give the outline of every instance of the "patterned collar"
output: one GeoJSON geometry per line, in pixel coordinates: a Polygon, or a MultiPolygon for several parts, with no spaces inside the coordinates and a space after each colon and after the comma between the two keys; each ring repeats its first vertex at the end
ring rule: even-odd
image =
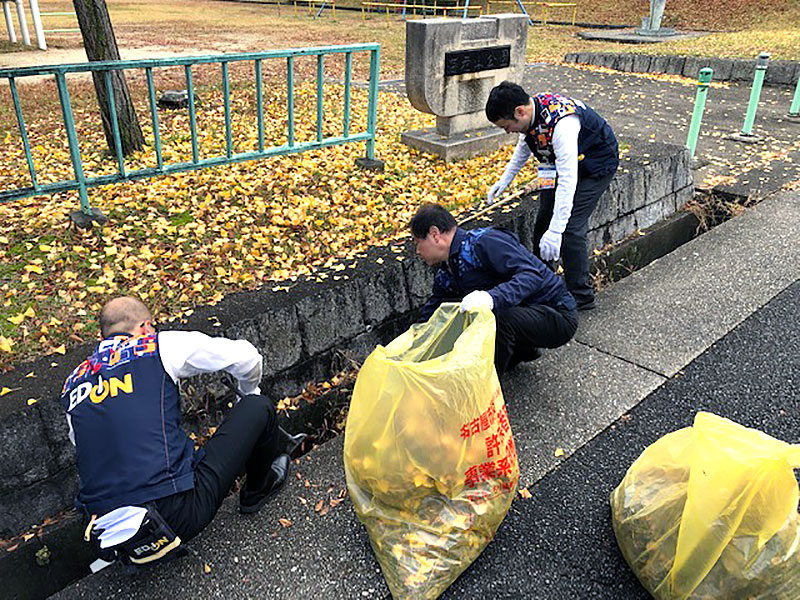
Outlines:
{"type": "Polygon", "coordinates": [[[558,94],[542,93],[532,97],[534,104],[533,110],[532,125],[527,135],[533,137],[536,141],[537,146],[541,149],[549,149],[552,145],[552,137],[555,124],[561,118],[577,112],[577,106],[571,98],[558,94]]]}
{"type": "Polygon", "coordinates": [[[131,333],[125,332],[121,332],[119,333],[113,333],[108,336],[101,341],[96,348],[96,352],[103,351],[109,348],[113,348],[126,339],[133,337],[131,333]]]}

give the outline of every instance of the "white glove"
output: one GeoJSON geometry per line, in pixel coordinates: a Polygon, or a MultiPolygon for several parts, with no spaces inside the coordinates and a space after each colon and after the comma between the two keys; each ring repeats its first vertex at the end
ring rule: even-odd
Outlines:
{"type": "Polygon", "coordinates": [[[477,290],[466,295],[462,300],[459,309],[460,312],[464,312],[476,310],[482,307],[487,307],[490,311],[493,307],[493,298],[487,291],[477,290]]]}
{"type": "Polygon", "coordinates": [[[503,182],[502,178],[492,186],[488,193],[486,202],[488,206],[494,203],[495,199],[503,193],[507,187],[508,184],[503,182]]]}
{"type": "Polygon", "coordinates": [[[543,235],[540,241],[539,247],[542,260],[547,261],[559,260],[562,240],[562,234],[553,232],[554,231],[548,229],[543,235]]]}

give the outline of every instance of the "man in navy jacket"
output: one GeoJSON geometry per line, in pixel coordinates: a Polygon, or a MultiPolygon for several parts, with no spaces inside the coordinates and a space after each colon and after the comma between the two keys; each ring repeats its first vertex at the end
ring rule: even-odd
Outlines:
{"type": "Polygon", "coordinates": [[[540,169],[558,174],[554,188],[541,189],[539,199],[539,209],[534,229],[534,252],[545,261],[562,260],[566,284],[576,301],[580,311],[595,308],[594,292],[590,283],[587,238],[588,221],[600,197],[610,184],[619,164],[617,140],[611,128],[605,120],[581,101],[557,94],[541,93],[530,96],[519,85],[505,81],[491,90],[486,106],[486,117],[499,128],[521,134],[515,151],[499,180],[492,186],[487,196],[487,202],[491,204],[506,188],[533,154],[541,164],[540,169]]]}
{"type": "Polygon", "coordinates": [[[427,320],[442,302],[460,301],[462,312],[485,306],[493,310],[496,321],[495,367],[499,375],[521,363],[539,357],[539,348],[555,348],[568,342],[576,332],[578,322],[575,302],[561,278],[555,275],[545,264],[522,245],[514,234],[503,229],[489,228],[466,230],[458,227],[454,217],[439,204],[422,205],[409,224],[418,254],[428,265],[439,265],[434,280],[432,296],[422,308],[422,317],[427,320]]]}
{"type": "MultiPolygon", "coordinates": [[[[102,517],[118,509],[147,510],[157,511],[175,535],[186,541],[198,534],[213,518],[237,476],[245,470],[248,478],[240,493],[240,511],[255,512],[287,481],[289,455],[280,453],[275,409],[259,388],[262,375],[262,356],[248,341],[211,337],[196,331],[156,332],[149,309],[135,297],[119,297],[107,302],[100,314],[101,341],[92,355],[74,370],[65,383],[61,397],[69,427],[69,437],[75,445],[80,486],[76,503],[88,517],[102,517]],[[242,396],[212,437],[198,452],[181,426],[178,381],[181,377],[224,370],[236,378],[242,396]]],[[[131,524],[111,519],[105,534],[120,539],[131,524]]]]}

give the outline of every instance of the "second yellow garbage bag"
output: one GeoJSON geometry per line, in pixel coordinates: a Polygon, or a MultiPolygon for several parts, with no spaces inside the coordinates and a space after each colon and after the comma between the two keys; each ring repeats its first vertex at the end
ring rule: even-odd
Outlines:
{"type": "Polygon", "coordinates": [[[612,522],[619,546],[626,560],[643,585],[659,600],[709,599],[796,600],[800,597],[800,518],[798,514],[798,485],[792,469],[800,467],[800,447],[783,442],[710,413],[699,412],[692,426],[666,435],[646,449],[630,468],[623,480],[611,495],[612,522]]]}
{"type": "Polygon", "coordinates": [[[356,382],[345,431],[344,459],[348,489],[358,516],[367,528],[375,554],[394,599],[432,599],[438,597],[483,550],[504,518],[514,496],[519,475],[516,452],[500,385],[494,368],[495,326],[493,313],[487,309],[460,314],[457,304],[443,304],[425,324],[415,325],[385,347],[379,346],[364,362],[356,382]]]}

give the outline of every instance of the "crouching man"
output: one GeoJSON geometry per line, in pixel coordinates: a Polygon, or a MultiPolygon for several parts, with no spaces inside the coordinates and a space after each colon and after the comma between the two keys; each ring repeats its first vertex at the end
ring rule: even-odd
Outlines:
{"type": "Polygon", "coordinates": [[[496,228],[483,228],[466,231],[458,226],[453,216],[442,205],[423,204],[411,220],[410,227],[418,255],[430,266],[439,265],[434,280],[432,295],[422,309],[422,317],[427,320],[442,302],[460,302],[462,312],[485,306],[494,311],[496,326],[495,368],[499,376],[521,363],[538,358],[540,348],[555,348],[567,343],[574,336],[578,323],[576,304],[561,278],[556,275],[537,257],[523,246],[512,232],[496,228]]]}
{"type": "Polygon", "coordinates": [[[254,513],[281,488],[287,479],[289,455],[280,453],[276,413],[270,401],[259,393],[263,357],[248,341],[211,337],[199,332],[175,331],[156,333],[149,309],[135,297],[118,297],[108,302],[100,312],[101,341],[94,352],[66,380],[61,397],[69,428],[69,435],[76,448],[80,485],[76,504],[87,517],[86,539],[93,542],[102,559],[136,565],[183,553],[181,543],[191,539],[210,523],[236,478],[243,471],[248,475],[238,500],[242,513],[254,513]],[[181,426],[178,381],[181,377],[224,370],[237,379],[241,398],[208,442],[198,452],[181,426]]]}

